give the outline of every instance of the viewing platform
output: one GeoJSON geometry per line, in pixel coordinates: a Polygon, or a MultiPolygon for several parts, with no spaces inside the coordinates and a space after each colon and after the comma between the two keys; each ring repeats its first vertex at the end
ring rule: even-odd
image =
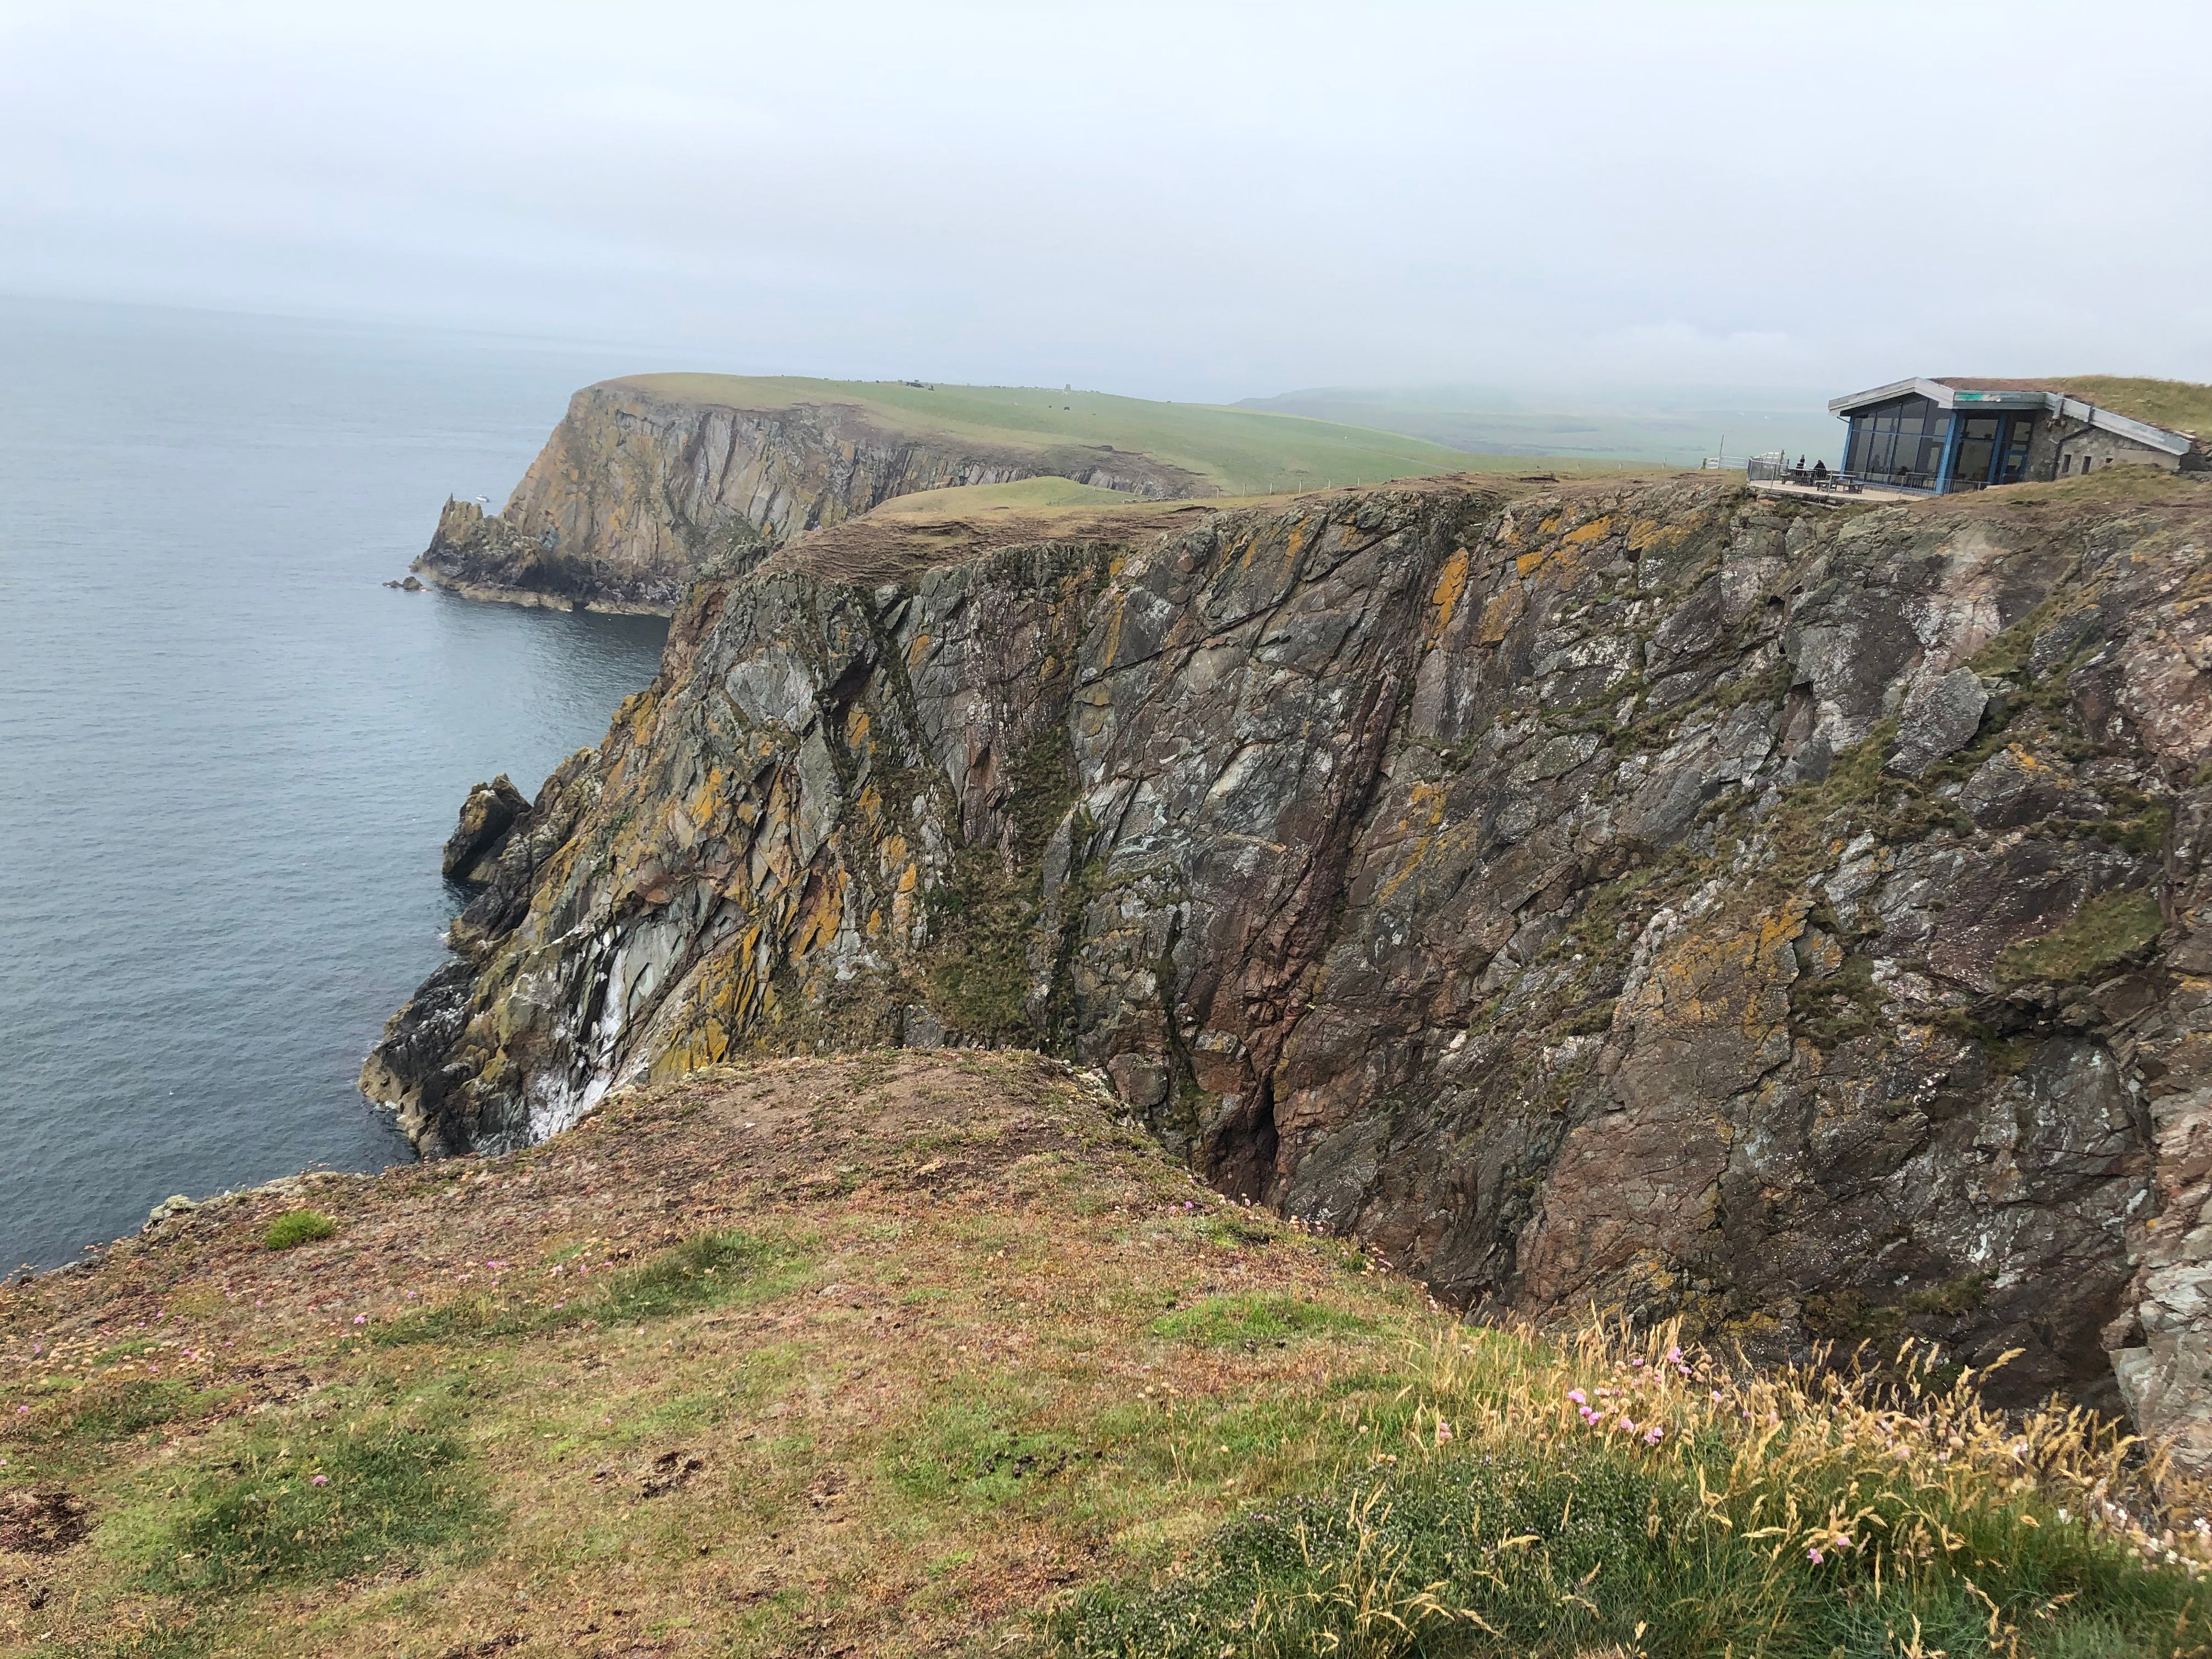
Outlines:
{"type": "Polygon", "coordinates": [[[1787,466],[1772,457],[1754,457],[1746,463],[1747,479],[1755,494],[1808,500],[1831,505],[1900,501],[1921,499],[1931,492],[1869,481],[1844,474],[1787,466]]]}

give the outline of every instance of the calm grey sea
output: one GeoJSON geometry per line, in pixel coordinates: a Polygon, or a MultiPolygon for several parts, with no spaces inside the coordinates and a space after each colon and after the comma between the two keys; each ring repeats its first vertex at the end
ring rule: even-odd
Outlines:
{"type": "Polygon", "coordinates": [[[438,852],[468,784],[503,769],[527,793],[566,752],[599,738],[617,702],[651,680],[665,630],[658,620],[569,616],[385,589],[426,542],[447,493],[505,497],[577,386],[638,365],[472,337],[140,309],[0,300],[0,1263],[52,1264],[134,1227],[167,1194],[204,1194],[316,1165],[372,1170],[410,1156],[404,1140],[353,1091],[353,1077],[386,1017],[441,957],[438,935],[455,907],[438,873],[438,852]]]}

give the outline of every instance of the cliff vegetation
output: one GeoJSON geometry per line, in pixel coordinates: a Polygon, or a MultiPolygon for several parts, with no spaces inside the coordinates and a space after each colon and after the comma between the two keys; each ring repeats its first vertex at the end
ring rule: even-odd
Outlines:
{"type": "Polygon", "coordinates": [[[2107,1425],[2056,1407],[2008,1419],[1982,1407],[1974,1384],[1888,1349],[1877,1370],[1758,1371],[1657,1328],[1559,1334],[1462,1325],[1372,1254],[1198,1186],[1094,1079],[1029,1053],[900,1050],[720,1067],[610,1098],[590,1121],[540,1146],[359,1177],[314,1176],[169,1212],[87,1266],[0,1288],[0,1648],[93,1656],[830,1654],[1253,1655],[2187,1655],[2207,1651],[2206,1547],[2188,1516],[2153,1516],[2142,1465],[2107,1425]]]}

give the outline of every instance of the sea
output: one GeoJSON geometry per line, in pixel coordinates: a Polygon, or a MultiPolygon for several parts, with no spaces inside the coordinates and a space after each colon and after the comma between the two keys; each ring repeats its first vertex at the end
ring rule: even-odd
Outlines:
{"type": "Polygon", "coordinates": [[[503,772],[528,793],[564,755],[599,740],[618,702],[652,680],[666,635],[663,621],[526,609],[387,588],[425,544],[447,495],[503,501],[579,385],[640,368],[634,355],[424,330],[0,297],[0,1265],[53,1266],[138,1227],[167,1195],[204,1196],[314,1167],[368,1171],[412,1158],[410,1145],[354,1088],[361,1061],[389,1015],[441,958],[441,933],[464,898],[440,878],[440,851],[470,784],[503,772]]]}

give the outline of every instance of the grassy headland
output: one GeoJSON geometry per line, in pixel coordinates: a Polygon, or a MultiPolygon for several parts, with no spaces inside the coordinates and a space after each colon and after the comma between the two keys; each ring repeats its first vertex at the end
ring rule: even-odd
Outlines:
{"type": "MultiPolygon", "coordinates": [[[[1478,469],[1529,471],[1528,457],[1474,456],[1420,438],[1291,414],[1030,387],[994,387],[667,373],[630,376],[616,382],[680,400],[766,411],[805,404],[847,404],[892,431],[932,434],[1014,449],[1100,448],[1139,453],[1188,470],[1232,496],[1297,491],[1478,469]]],[[[1575,471],[1623,470],[1567,462],[1575,471]]]]}
{"type": "Polygon", "coordinates": [[[1865,1376],[1747,1374],[1656,1333],[1598,1324],[1565,1337],[1460,1323],[1358,1249],[1220,1200],[1109,1116],[1110,1104],[1079,1075],[1024,1053],[903,1053],[761,1064],[617,1097],[585,1126],[540,1147],[204,1205],[83,1268],[0,1292],[0,1648],[92,1655],[866,1654],[1023,1651],[1091,1655],[2105,1655],[2204,1652],[2212,1616],[2197,1533],[2160,1540],[2139,1527],[2141,1477],[2111,1428],[2057,1410],[2008,1421],[1889,1354],[1865,1376]],[[270,1224],[309,1198],[331,1232],[272,1249],[270,1224]]]}

